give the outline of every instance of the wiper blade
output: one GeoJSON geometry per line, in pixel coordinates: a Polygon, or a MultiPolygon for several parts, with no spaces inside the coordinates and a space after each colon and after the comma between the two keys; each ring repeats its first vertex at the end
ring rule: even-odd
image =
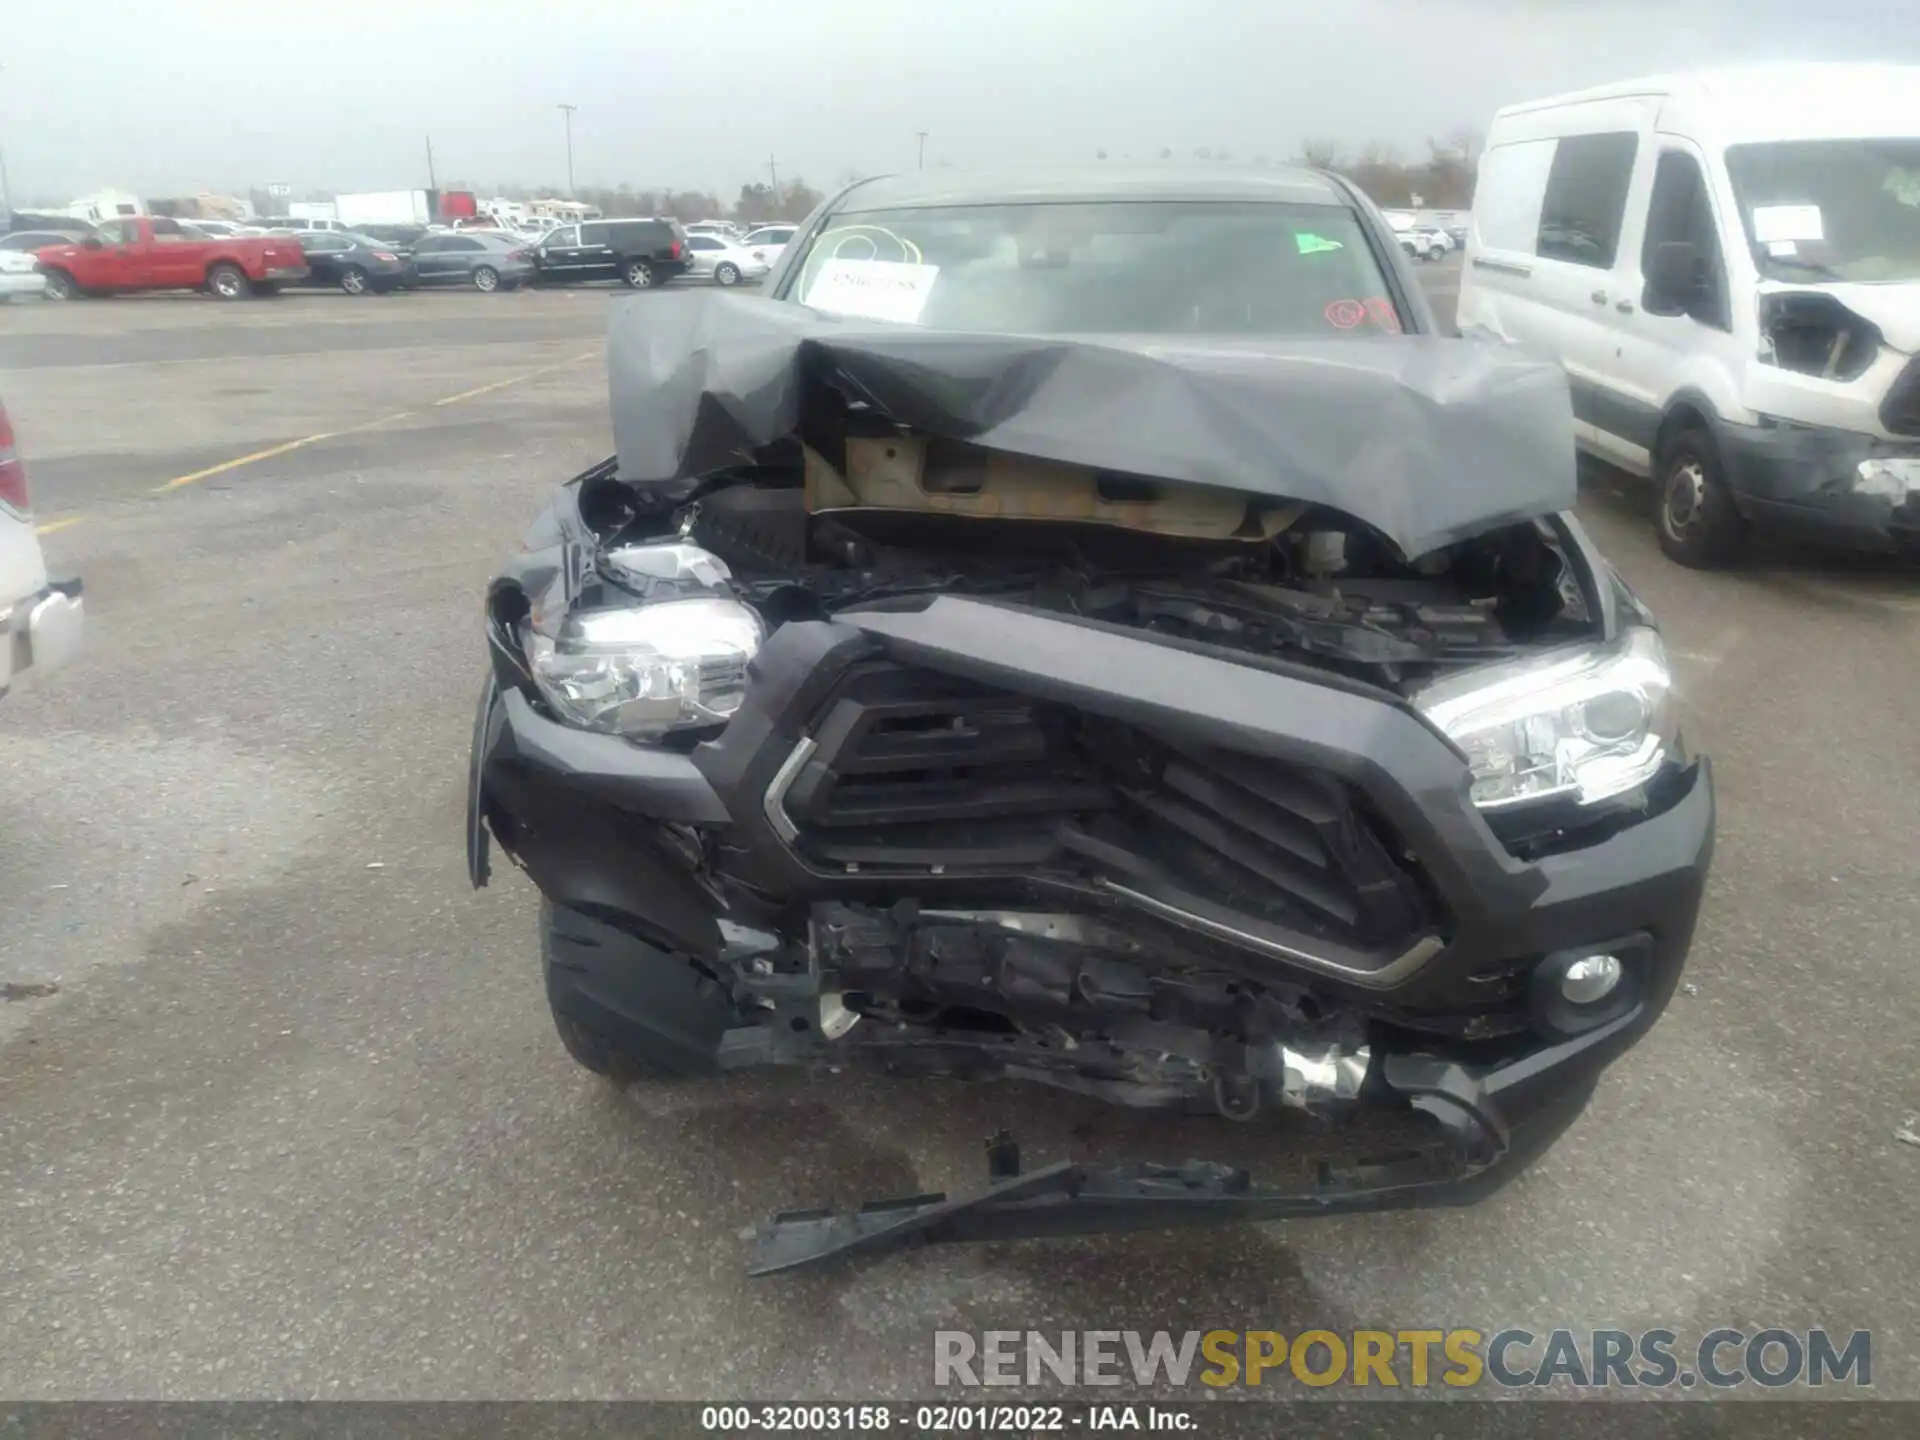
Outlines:
{"type": "Polygon", "coordinates": [[[1841,279],[1840,275],[1826,264],[1796,256],[1781,256],[1768,254],[1765,258],[1766,265],[1793,268],[1808,272],[1823,280],[1836,281],[1841,279]]]}

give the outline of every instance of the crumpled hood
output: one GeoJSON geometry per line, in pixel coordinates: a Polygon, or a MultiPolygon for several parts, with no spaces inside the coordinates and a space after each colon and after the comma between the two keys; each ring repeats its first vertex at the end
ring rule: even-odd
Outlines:
{"type": "Polygon", "coordinates": [[[795,430],[810,383],[831,374],[894,421],[932,435],[1080,466],[1333,507],[1375,527],[1411,557],[1506,524],[1571,508],[1577,496],[1571,408],[1561,367],[1503,346],[1436,336],[1294,338],[1200,337],[1030,337],[939,331],[828,315],[794,304],[710,290],[639,296],[614,305],[609,336],[609,378],[619,480],[672,497],[692,492],[696,480],[795,430]]]}
{"type": "Polygon", "coordinates": [[[1762,292],[1769,294],[1816,293],[1828,295],[1864,319],[1878,326],[1888,346],[1905,353],[1920,352],[1920,282],[1878,283],[1816,283],[1762,282],[1762,292]]]}

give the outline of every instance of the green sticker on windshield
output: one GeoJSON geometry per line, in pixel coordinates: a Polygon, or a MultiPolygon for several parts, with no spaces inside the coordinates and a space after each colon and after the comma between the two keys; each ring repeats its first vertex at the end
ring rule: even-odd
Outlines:
{"type": "Polygon", "coordinates": [[[1305,255],[1338,251],[1344,248],[1343,243],[1307,232],[1297,232],[1294,237],[1300,254],[1305,255]]]}
{"type": "Polygon", "coordinates": [[[1902,206],[1920,208],[1920,170],[1895,168],[1890,170],[1883,183],[1883,189],[1891,194],[1902,206]]]}

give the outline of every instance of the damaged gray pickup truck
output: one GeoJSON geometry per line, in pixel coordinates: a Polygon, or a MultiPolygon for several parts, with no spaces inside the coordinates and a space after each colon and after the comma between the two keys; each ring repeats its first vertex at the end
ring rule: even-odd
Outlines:
{"type": "Polygon", "coordinates": [[[1579,1113],[1604,1069],[1655,1023],[1677,986],[1700,904],[1715,831],[1709,767],[1682,747],[1663,647],[1649,616],[1578,526],[1567,384],[1554,364],[1438,334],[1388,227],[1344,181],[1308,172],[1197,180],[1100,170],[1035,178],[917,176],[856,184],[803,225],[761,297],[654,294],[616,306],[609,340],[616,455],[562,487],[485,597],[490,663],[473,741],[468,842],[472,881],[485,885],[496,842],[539,886],[545,984],[561,1039],[581,1065],[625,1082],[775,1065],[870,1065],[898,1075],[1040,1082],[1130,1105],[1256,1120],[1278,1108],[1398,1110],[1426,1118],[1425,1145],[1322,1168],[1309,1187],[1271,1188],[1224,1162],[1160,1155],[1024,1166],[1012,1136],[995,1137],[979,1190],[780,1215],[761,1231],[756,1272],[899,1245],[1472,1202],[1540,1154],[1579,1113]]]}

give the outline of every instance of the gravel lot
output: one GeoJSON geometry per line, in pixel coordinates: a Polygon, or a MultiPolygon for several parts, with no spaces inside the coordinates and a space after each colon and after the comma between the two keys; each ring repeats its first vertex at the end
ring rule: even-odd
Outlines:
{"type": "MultiPolygon", "coordinates": [[[[781,1397],[927,1393],[934,1328],[1479,1326],[1872,1327],[1876,1391],[1920,1399],[1920,1236],[1913,1225],[1920,1150],[1894,1139],[1920,1103],[1920,890],[1913,882],[1920,821],[1920,574],[1893,566],[1773,550],[1739,573],[1698,576],[1663,560],[1633,491],[1596,480],[1581,513],[1670,631],[1694,742],[1718,762],[1721,847],[1685,994],[1545,1162],[1484,1207],[1161,1237],[939,1250],[832,1273],[748,1283],[741,1230],[775,1209],[972,1182],[983,1134],[1016,1117],[1033,1157],[1140,1144],[1160,1124],[1047,1095],[778,1076],[621,1095],[573,1067],[551,1033],[535,970],[532,888],[510,870],[477,897],[466,888],[460,838],[471,705],[481,671],[477,592],[547,489],[610,449],[600,340],[608,307],[650,298],[585,291],[350,299],[325,293],[226,306],[196,296],[0,308],[0,385],[28,457],[51,559],[86,576],[91,635],[78,668],[0,705],[0,983],[58,992],[0,1005],[0,1392],[14,1397],[781,1397]]],[[[1151,1145],[1164,1158],[1219,1153],[1222,1129],[1175,1124],[1151,1145]]],[[[1226,1134],[1242,1152],[1284,1154],[1304,1130],[1226,1134]]],[[[1448,308],[1457,264],[1422,271],[1448,308]]]]}

